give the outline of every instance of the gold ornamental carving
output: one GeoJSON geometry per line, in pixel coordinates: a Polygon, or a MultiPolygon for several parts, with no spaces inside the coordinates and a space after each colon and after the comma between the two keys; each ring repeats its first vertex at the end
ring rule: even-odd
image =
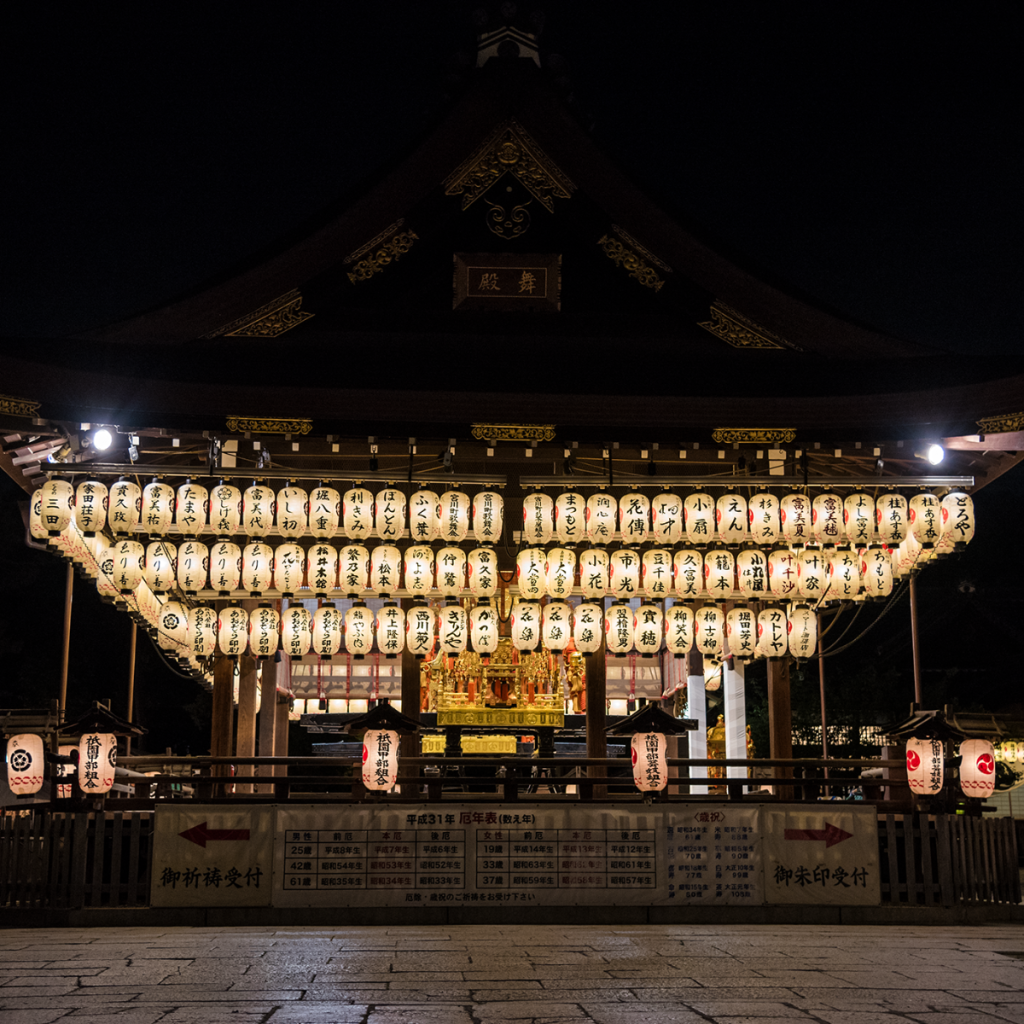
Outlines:
{"type": "Polygon", "coordinates": [[[717,428],[712,433],[712,437],[715,442],[722,444],[744,443],[771,444],[792,443],[796,437],[796,430],[788,428],[717,428]]]}
{"type": "Polygon", "coordinates": [[[603,235],[598,241],[606,256],[629,273],[629,276],[635,279],[641,284],[657,292],[662,288],[664,281],[653,268],[643,261],[637,253],[628,248],[620,241],[607,235],[603,235]]]}
{"type": "Polygon", "coordinates": [[[228,416],[227,421],[227,430],[234,432],[288,435],[308,435],[312,429],[312,420],[304,418],[285,419],[281,418],[250,417],[228,416]]]}
{"type": "Polygon", "coordinates": [[[473,438],[479,440],[504,441],[551,441],[555,439],[555,424],[536,425],[532,424],[492,424],[474,423],[471,428],[473,438]]]}
{"type": "Polygon", "coordinates": [[[302,298],[297,288],[252,312],[204,336],[204,339],[222,336],[232,337],[275,338],[311,318],[315,315],[301,309],[302,298]]]}
{"type": "Polygon", "coordinates": [[[439,708],[437,712],[437,723],[439,727],[452,725],[471,726],[490,726],[519,728],[528,727],[564,727],[564,710],[549,708],[537,708],[527,705],[522,709],[512,708],[501,708],[473,705],[467,705],[462,707],[439,708]]]}
{"type": "Polygon", "coordinates": [[[370,279],[410,250],[419,237],[413,230],[401,230],[404,224],[404,219],[399,219],[370,241],[343,260],[344,265],[353,265],[347,276],[352,284],[370,279]]]}
{"type": "Polygon", "coordinates": [[[648,261],[668,273],[672,272],[670,267],[651,252],[624,229],[616,224],[612,224],[612,230],[626,245],[648,261]]]}
{"type": "Polygon", "coordinates": [[[985,435],[1024,431],[1024,412],[984,418],[977,421],[978,434],[985,435]]]}
{"type": "Polygon", "coordinates": [[[699,322],[701,327],[723,340],[733,347],[744,349],[777,349],[798,348],[779,336],[752,321],[731,307],[716,301],[710,308],[711,321],[699,322]]]}
{"type": "Polygon", "coordinates": [[[0,394],[0,415],[6,415],[18,417],[32,418],[36,416],[40,403],[36,401],[0,394]]]}

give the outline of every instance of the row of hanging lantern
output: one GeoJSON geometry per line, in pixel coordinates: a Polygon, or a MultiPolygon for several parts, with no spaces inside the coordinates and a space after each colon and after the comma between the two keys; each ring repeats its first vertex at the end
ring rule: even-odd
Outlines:
{"type": "MultiPolygon", "coordinates": [[[[110,791],[115,780],[117,740],[116,735],[109,733],[86,732],[80,738],[78,746],[78,763],[77,772],[79,788],[87,795],[100,795],[110,791]]],[[[43,738],[37,734],[19,734],[8,738],[6,752],[8,786],[17,797],[37,794],[42,788],[45,777],[45,748],[43,738]]]]}
{"type": "MultiPolygon", "coordinates": [[[[909,738],[906,744],[907,774],[909,787],[914,794],[920,796],[935,796],[942,790],[944,783],[944,750],[942,741],[936,738],[909,738]]],[[[959,750],[961,761],[959,769],[960,786],[966,796],[983,799],[991,797],[995,789],[996,773],[996,753],[992,742],[980,739],[970,739],[961,743],[959,750]]]]}

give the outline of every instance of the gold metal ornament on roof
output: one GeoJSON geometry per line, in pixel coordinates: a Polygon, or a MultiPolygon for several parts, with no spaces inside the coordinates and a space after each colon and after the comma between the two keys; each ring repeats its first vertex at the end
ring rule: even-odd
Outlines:
{"type": "Polygon", "coordinates": [[[251,312],[203,336],[206,339],[222,336],[239,337],[273,338],[280,335],[313,317],[313,313],[302,310],[302,297],[298,289],[294,289],[251,312]]]}
{"type": "Polygon", "coordinates": [[[555,439],[555,424],[548,424],[473,423],[471,429],[473,438],[477,440],[502,441],[551,441],[555,439]]]}
{"type": "Polygon", "coordinates": [[[419,236],[412,230],[400,230],[405,220],[400,218],[369,242],[344,259],[344,265],[355,264],[347,275],[352,284],[368,280],[409,251],[419,236]]]}
{"type": "Polygon", "coordinates": [[[979,434],[986,435],[1024,431],[1024,411],[997,416],[987,417],[976,421],[979,434]]]}
{"type": "Polygon", "coordinates": [[[605,234],[598,241],[606,256],[629,273],[630,277],[634,278],[641,284],[657,292],[661,289],[664,283],[663,279],[634,252],[618,240],[605,234]]]}
{"type": "Polygon", "coordinates": [[[799,348],[723,303],[716,300],[709,309],[711,320],[698,322],[698,326],[703,328],[733,347],[747,349],[794,349],[799,348]]]}
{"type": "Polygon", "coordinates": [[[31,418],[37,415],[40,403],[36,401],[0,394],[0,415],[6,415],[31,418]]]}
{"type": "Polygon", "coordinates": [[[791,443],[796,439],[796,430],[792,428],[716,428],[712,433],[712,439],[717,443],[723,444],[746,443],[756,444],[791,443]]]}
{"type": "Polygon", "coordinates": [[[292,434],[307,435],[312,431],[313,421],[307,418],[295,418],[291,419],[259,417],[228,416],[226,422],[228,431],[243,433],[278,434],[283,435],[292,434]]]}

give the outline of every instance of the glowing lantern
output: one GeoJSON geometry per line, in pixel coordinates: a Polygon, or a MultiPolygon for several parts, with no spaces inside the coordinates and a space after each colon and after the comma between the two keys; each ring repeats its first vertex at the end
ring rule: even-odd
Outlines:
{"type": "Polygon", "coordinates": [[[441,500],[441,539],[447,544],[456,544],[466,539],[468,535],[471,502],[467,494],[457,490],[445,492],[441,500]]]}
{"type": "Polygon", "coordinates": [[[616,523],[617,503],[615,498],[603,492],[598,492],[590,496],[587,502],[585,511],[586,525],[586,537],[591,543],[604,544],[610,543],[614,538],[616,523]]]}
{"type": "Polygon", "coordinates": [[[309,653],[312,642],[312,617],[307,609],[298,604],[289,607],[283,612],[281,620],[281,647],[285,654],[292,658],[299,658],[309,653]]]}
{"type": "Polygon", "coordinates": [[[704,556],[704,583],[706,592],[711,599],[719,601],[728,599],[732,594],[734,588],[735,574],[735,563],[733,554],[727,550],[716,549],[707,552],[704,556]]]}
{"type": "Polygon", "coordinates": [[[378,613],[375,621],[376,633],[376,639],[378,650],[389,658],[393,658],[403,651],[405,644],[405,612],[394,603],[385,605],[378,613]]]}
{"type": "Polygon", "coordinates": [[[544,606],[542,628],[543,646],[553,651],[561,651],[565,649],[572,637],[571,623],[572,619],[572,612],[570,606],[563,601],[553,601],[544,606]]]}
{"type": "Polygon", "coordinates": [[[261,660],[265,660],[275,655],[278,649],[280,636],[280,624],[277,612],[269,605],[265,604],[251,611],[249,618],[249,643],[251,654],[261,660]]]}
{"type": "Polygon", "coordinates": [[[633,643],[636,650],[643,655],[651,655],[660,650],[664,630],[662,610],[657,605],[643,602],[633,618],[633,643]]]}
{"type": "Polygon", "coordinates": [[[491,597],[495,595],[497,590],[497,556],[492,548],[477,548],[470,552],[467,559],[469,590],[477,598],[491,597]]]}
{"type": "Polygon", "coordinates": [[[723,654],[724,642],[724,615],[721,609],[713,605],[704,605],[696,611],[694,618],[694,637],[697,650],[709,658],[715,661],[719,660],[723,654]]]}
{"type": "Polygon", "coordinates": [[[781,608],[775,607],[761,609],[758,615],[757,626],[758,638],[757,647],[758,653],[764,657],[773,659],[784,657],[788,651],[788,625],[785,613],[781,608]]]}
{"type": "Polygon", "coordinates": [[[681,541],[683,534],[683,501],[676,493],[663,492],[652,499],[651,506],[652,527],[651,531],[652,539],[656,544],[673,545],[681,541]]]}
{"type": "Polygon", "coordinates": [[[767,595],[768,581],[768,559],[764,552],[757,549],[745,549],[736,555],[736,579],[739,591],[744,598],[750,600],[757,600],[762,599],[767,595]]]}
{"type": "Polygon", "coordinates": [[[631,754],[634,781],[638,790],[642,792],[660,791],[666,788],[668,775],[665,734],[649,731],[648,733],[635,733],[631,738],[631,754]]]}
{"type": "Polygon", "coordinates": [[[468,618],[465,609],[458,605],[447,605],[440,613],[440,620],[439,637],[441,649],[445,652],[451,654],[458,654],[466,650],[468,638],[468,618]]]}
{"type": "Polygon", "coordinates": [[[407,549],[405,559],[405,585],[410,594],[415,597],[425,597],[433,587],[434,559],[432,548],[424,545],[417,545],[407,549]]]}
{"type": "Polygon", "coordinates": [[[941,791],[944,781],[944,754],[942,741],[935,738],[920,739],[912,737],[907,739],[906,750],[908,785],[912,792],[921,796],[929,796],[937,794],[941,791]]]}
{"type": "Polygon", "coordinates": [[[374,496],[369,490],[363,487],[354,487],[345,493],[342,500],[342,526],[345,534],[350,540],[359,541],[372,537],[374,524],[373,512],[374,496]]]}
{"type": "Polygon", "coordinates": [[[546,592],[548,596],[560,600],[565,600],[571,594],[574,582],[575,572],[575,553],[567,548],[557,547],[550,550],[547,555],[546,586],[546,592]]]}
{"type": "Polygon", "coordinates": [[[583,654],[596,653],[600,648],[602,640],[602,610],[599,605],[590,603],[582,603],[575,608],[573,615],[573,640],[578,651],[583,654]]]}
{"type": "Polygon", "coordinates": [[[344,617],[345,628],[344,633],[345,649],[353,656],[361,658],[372,651],[373,641],[373,614],[366,605],[359,603],[349,608],[344,617]]]}
{"type": "Polygon", "coordinates": [[[600,599],[604,597],[608,589],[609,565],[610,560],[607,552],[598,548],[593,548],[584,551],[580,557],[580,583],[585,599],[600,599]]]}
{"type": "Polygon", "coordinates": [[[666,648],[675,657],[682,657],[692,649],[694,638],[694,618],[693,611],[686,605],[678,603],[668,608],[665,613],[664,624],[666,648]]]}
{"type": "Polygon", "coordinates": [[[18,734],[10,737],[7,742],[6,754],[7,758],[7,783],[12,793],[18,796],[35,794],[41,790],[44,779],[45,750],[42,737],[35,734],[18,734]]]}
{"type": "Polygon", "coordinates": [[[141,515],[141,523],[144,531],[153,536],[164,536],[169,530],[174,512],[175,492],[173,488],[155,479],[142,490],[141,515]]]}
{"type": "Polygon", "coordinates": [[[812,505],[812,530],[815,541],[824,548],[832,547],[845,540],[845,529],[843,523],[844,506],[841,498],[833,493],[823,493],[814,498],[812,505]]]}
{"type": "Polygon", "coordinates": [[[511,612],[511,637],[513,645],[518,651],[532,651],[537,647],[540,639],[541,615],[539,603],[530,601],[517,601],[514,605],[511,612]]]}
{"type": "Polygon", "coordinates": [[[739,494],[729,493],[723,495],[717,500],[715,513],[718,536],[721,542],[733,546],[743,543],[748,539],[748,506],[745,498],[739,494]]]}
{"type": "Polygon", "coordinates": [[[398,748],[399,734],[392,730],[368,730],[364,733],[363,744],[363,753],[362,782],[367,790],[384,791],[392,789],[396,782],[398,770],[398,748]]]}
{"type": "Polygon", "coordinates": [[[981,799],[986,799],[993,795],[995,784],[995,761],[993,744],[986,740],[973,739],[962,742],[959,751],[962,761],[960,768],[960,784],[965,795],[981,799]]]}
{"type": "Polygon", "coordinates": [[[436,493],[429,490],[421,490],[414,493],[409,500],[409,514],[411,538],[418,543],[428,543],[440,536],[440,502],[436,493]]]}
{"type": "Polygon", "coordinates": [[[242,553],[242,590],[249,590],[251,597],[260,597],[264,591],[271,589],[274,563],[273,558],[273,550],[269,545],[259,541],[253,541],[245,546],[242,553]]]}
{"type": "Polygon", "coordinates": [[[638,595],[640,591],[640,581],[641,559],[637,552],[629,548],[621,548],[611,554],[609,565],[609,586],[611,595],[618,599],[626,600],[638,595]]]}
{"type": "Polygon", "coordinates": [[[641,563],[642,575],[642,586],[644,595],[651,598],[662,600],[671,594],[673,574],[672,554],[669,550],[661,548],[649,549],[643,554],[641,563]]]}
{"type": "Polygon", "coordinates": [[[699,597],[703,590],[703,556],[698,550],[685,549],[676,553],[674,557],[673,576],[673,586],[674,592],[680,599],[693,600],[699,597]]]}
{"type": "Polygon", "coordinates": [[[386,541],[395,541],[401,538],[405,532],[406,520],[406,507],[404,493],[394,488],[385,488],[376,494],[373,507],[375,532],[378,537],[386,541]]]}
{"type": "Polygon", "coordinates": [[[844,502],[843,514],[846,538],[847,542],[857,549],[866,548],[875,541],[875,503],[872,497],[858,491],[847,496],[844,502]]]}
{"type": "Polygon", "coordinates": [[[490,654],[497,650],[499,637],[498,632],[498,618],[496,610],[488,605],[477,605],[471,611],[469,617],[471,647],[477,654],[490,654]]]}
{"type": "Polygon", "coordinates": [[[616,603],[607,609],[604,616],[604,621],[606,648],[609,654],[626,654],[633,650],[633,613],[631,607],[624,603],[616,603]]]}
{"type": "Polygon", "coordinates": [[[870,599],[885,599],[891,594],[893,583],[893,578],[890,555],[886,548],[871,548],[863,552],[861,568],[863,582],[865,590],[870,599]]]}
{"type": "Polygon", "coordinates": [[[239,489],[232,485],[221,483],[214,487],[211,494],[210,511],[210,524],[213,532],[219,536],[229,537],[239,533],[241,525],[242,503],[242,495],[239,489]]]}
{"type": "Polygon", "coordinates": [[[75,492],[74,517],[78,527],[85,537],[92,537],[105,526],[107,517],[108,489],[104,484],[96,481],[86,481],[79,484],[75,492]]]}
{"type": "Polygon", "coordinates": [[[473,534],[476,541],[481,544],[493,545],[500,539],[503,527],[503,500],[500,494],[490,491],[476,493],[472,503],[473,534]]]}
{"type": "Polygon", "coordinates": [[[797,596],[799,574],[798,563],[798,556],[793,550],[783,549],[775,549],[769,553],[768,559],[769,581],[769,589],[772,597],[782,599],[791,599],[797,596]]]}
{"type": "Polygon", "coordinates": [[[113,785],[116,768],[116,735],[107,733],[86,733],[80,737],[79,747],[78,783],[81,790],[90,795],[97,795],[109,792],[113,785]]]}
{"type": "MultiPolygon", "coordinates": [[[[301,545],[293,541],[279,544],[274,552],[274,581],[276,587],[284,597],[292,597],[302,587],[306,563],[305,553],[301,545]]],[[[213,561],[216,564],[216,550],[214,550],[213,561]]]]}
{"type": "Polygon", "coordinates": [[[165,650],[174,651],[185,646],[188,639],[188,621],[186,609],[178,602],[172,600],[164,603],[160,608],[157,618],[157,642],[159,647],[165,650]]]}
{"type": "Polygon", "coordinates": [[[309,496],[305,489],[290,484],[277,492],[277,525],[279,533],[285,538],[294,538],[301,537],[306,531],[308,523],[309,503],[309,496]]]}
{"type": "Polygon", "coordinates": [[[310,496],[309,513],[309,528],[315,539],[328,540],[336,536],[341,518],[341,495],[337,490],[331,487],[318,486],[314,488],[310,496]]]}
{"type": "Polygon", "coordinates": [[[370,556],[368,550],[363,545],[351,544],[342,548],[339,553],[338,569],[339,589],[346,593],[347,597],[354,599],[359,598],[369,586],[369,570],[370,556]]]}
{"type": "Polygon", "coordinates": [[[876,527],[878,538],[882,544],[894,549],[905,539],[907,532],[908,506],[905,498],[895,493],[887,493],[876,500],[876,527]]]}
{"type": "Polygon", "coordinates": [[[735,607],[726,612],[725,629],[729,652],[733,656],[745,661],[754,658],[756,653],[757,633],[757,626],[755,614],[752,609],[735,607]]]}
{"type": "Polygon", "coordinates": [[[220,596],[229,596],[233,591],[241,589],[242,551],[238,545],[228,540],[219,540],[210,547],[210,586],[218,591],[220,596]]]}
{"type": "MultiPolygon", "coordinates": [[[[133,481],[119,480],[111,488],[108,500],[108,525],[115,537],[132,532],[139,523],[142,497],[140,488],[133,481]]],[[[44,522],[52,532],[53,528],[48,517],[47,488],[61,481],[51,481],[49,485],[44,485],[44,497],[43,510],[44,522]]]]}
{"type": "Polygon", "coordinates": [[[810,499],[803,494],[791,493],[781,499],[780,508],[781,528],[783,541],[797,551],[812,539],[812,508],[810,499]]]}
{"type": "Polygon", "coordinates": [[[943,537],[953,537],[956,547],[963,547],[972,540],[975,532],[975,521],[973,499],[965,493],[958,491],[951,491],[943,499],[941,505],[942,531],[943,537]]]}
{"type": "Polygon", "coordinates": [[[459,597],[465,588],[467,560],[467,555],[458,547],[444,547],[437,552],[436,563],[437,589],[448,599],[455,599],[459,597]]]}
{"type": "Polygon", "coordinates": [[[940,537],[942,529],[941,516],[941,506],[937,497],[930,493],[918,493],[911,498],[909,504],[909,517],[910,531],[923,548],[928,549],[933,548],[940,537]]]}
{"type": "Polygon", "coordinates": [[[177,546],[165,540],[157,540],[149,543],[146,547],[143,578],[149,588],[157,595],[164,595],[175,583],[175,570],[177,551],[177,546]]]}
{"type": "Polygon", "coordinates": [[[218,617],[218,646],[222,654],[233,656],[241,655],[245,651],[248,638],[248,614],[243,608],[236,606],[230,606],[220,611],[218,617]]]}
{"type": "Polygon", "coordinates": [[[199,658],[207,658],[213,655],[217,647],[217,640],[218,618],[215,610],[207,606],[197,606],[187,611],[186,642],[193,656],[199,658]]]}
{"type": "Polygon", "coordinates": [[[434,645],[435,621],[435,613],[433,609],[427,606],[417,606],[408,611],[406,617],[406,647],[420,660],[432,654],[434,645]]]}
{"type": "Polygon", "coordinates": [[[712,542],[714,538],[716,529],[716,510],[714,498],[705,493],[697,492],[687,496],[684,502],[684,513],[686,537],[689,543],[702,547],[712,542]]]}
{"type": "Polygon", "coordinates": [[[843,601],[855,599],[861,589],[861,562],[857,552],[848,550],[838,550],[833,552],[829,559],[829,585],[826,597],[829,602],[843,601]]]}
{"type": "Polygon", "coordinates": [[[815,548],[802,548],[795,556],[797,575],[797,593],[803,600],[817,603],[822,599],[829,587],[828,568],[828,558],[822,551],[815,548]]]}
{"type": "Polygon", "coordinates": [[[523,505],[523,544],[540,545],[549,543],[554,532],[553,501],[549,496],[540,492],[535,492],[525,497],[523,505]]]}
{"type": "Polygon", "coordinates": [[[573,545],[580,542],[584,539],[586,529],[585,500],[581,494],[569,491],[561,493],[556,499],[554,505],[554,519],[555,535],[561,544],[573,545]]]}
{"type": "Polygon", "coordinates": [[[133,540],[121,539],[114,542],[109,549],[109,559],[112,559],[112,571],[111,582],[122,595],[132,594],[143,580],[145,550],[141,543],[133,540]]]}
{"type": "Polygon", "coordinates": [[[527,548],[520,551],[517,557],[516,584],[519,596],[528,599],[536,599],[544,596],[546,592],[546,573],[547,565],[545,551],[541,548],[527,548]]]}
{"type": "Polygon", "coordinates": [[[340,650],[342,641],[343,617],[339,609],[332,603],[326,603],[315,611],[313,618],[311,648],[313,653],[323,659],[330,658],[340,650]]]}
{"type": "Polygon", "coordinates": [[[401,560],[401,554],[398,548],[391,545],[377,545],[372,549],[370,557],[370,572],[369,587],[383,599],[396,592],[400,584],[401,560]]]}
{"type": "Polygon", "coordinates": [[[762,546],[771,546],[777,543],[781,534],[780,507],[778,499],[772,494],[760,491],[749,500],[748,511],[749,533],[751,541],[762,546]]]}
{"type": "Polygon", "coordinates": [[[650,500],[641,493],[632,492],[623,496],[619,503],[618,515],[621,539],[624,544],[637,544],[642,543],[647,539],[650,521],[650,500]]]}
{"type": "Polygon", "coordinates": [[[317,597],[324,597],[337,586],[338,559],[337,549],[332,545],[324,543],[315,544],[309,549],[307,567],[307,576],[309,585],[317,597]]]}
{"type": "Polygon", "coordinates": [[[806,607],[790,608],[788,619],[788,645],[790,654],[800,660],[807,660],[815,654],[817,645],[817,614],[812,610],[806,607]]]}
{"type": "Polygon", "coordinates": [[[176,507],[176,528],[182,535],[195,537],[201,534],[206,526],[210,502],[209,491],[205,487],[193,484],[191,480],[187,480],[177,488],[176,507]]]}

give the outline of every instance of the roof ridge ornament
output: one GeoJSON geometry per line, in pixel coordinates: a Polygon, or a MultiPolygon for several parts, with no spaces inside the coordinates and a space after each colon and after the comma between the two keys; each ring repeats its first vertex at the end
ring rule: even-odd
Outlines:
{"type": "Polygon", "coordinates": [[[316,315],[301,309],[302,297],[298,289],[292,290],[251,312],[203,336],[202,340],[223,336],[230,337],[274,338],[316,315]]]}
{"type": "Polygon", "coordinates": [[[540,64],[538,37],[543,28],[544,16],[539,12],[534,12],[527,18],[519,17],[518,4],[506,0],[497,6],[497,11],[492,14],[485,8],[477,9],[473,15],[473,21],[477,28],[477,52],[476,65],[479,69],[494,58],[513,59],[531,59],[539,68],[540,64]],[[500,20],[501,24],[489,30],[484,30],[489,22],[493,24],[500,20]]]}

